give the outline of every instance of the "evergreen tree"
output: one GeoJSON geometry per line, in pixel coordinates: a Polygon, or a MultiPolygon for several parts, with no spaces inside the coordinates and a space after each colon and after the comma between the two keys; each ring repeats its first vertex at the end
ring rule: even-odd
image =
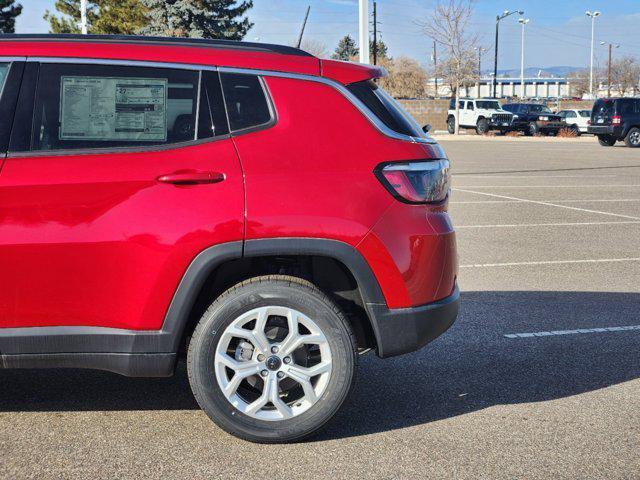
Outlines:
{"type": "MultiPolygon", "coordinates": [[[[390,58],[388,55],[388,46],[381,40],[377,40],[377,57],[378,61],[385,60],[389,60],[390,58]]],[[[373,61],[373,48],[374,44],[372,40],[370,43],[370,57],[373,61]]]]}
{"type": "MultiPolygon", "coordinates": [[[[142,4],[141,0],[89,0],[87,7],[88,34],[136,34],[147,22],[146,9],[142,4]]],[[[46,10],[44,18],[49,22],[51,33],[80,33],[80,0],[57,0],[54,7],[59,14],[59,17],[46,10]]]]}
{"type": "Polygon", "coordinates": [[[253,0],[142,0],[149,12],[149,24],[140,31],[144,34],[164,36],[242,40],[248,31],[254,25],[246,18],[242,18],[246,11],[253,7],[253,0]]]}
{"type": "Polygon", "coordinates": [[[15,21],[16,17],[20,15],[23,7],[19,4],[15,4],[15,0],[0,0],[0,33],[15,33],[15,21]]]}
{"type": "Polygon", "coordinates": [[[341,39],[332,57],[334,59],[338,60],[349,61],[353,57],[359,55],[359,50],[354,40],[349,36],[351,35],[347,35],[341,39]]]}

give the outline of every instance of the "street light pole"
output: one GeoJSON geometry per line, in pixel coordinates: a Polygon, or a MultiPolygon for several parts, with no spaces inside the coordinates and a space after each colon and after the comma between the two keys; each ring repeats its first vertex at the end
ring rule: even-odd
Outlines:
{"type": "Polygon", "coordinates": [[[369,0],[359,0],[359,62],[369,64],[369,41],[370,43],[369,34],[369,0]]]}
{"type": "Polygon", "coordinates": [[[521,98],[525,98],[526,94],[524,76],[524,49],[525,31],[525,27],[529,20],[529,19],[520,18],[518,21],[521,25],[521,76],[520,74],[521,80],[521,98]]]}
{"type": "Polygon", "coordinates": [[[80,5],[81,22],[80,23],[81,32],[84,36],[88,33],[87,18],[87,0],[81,0],[80,5]]]}
{"type": "MultiPolygon", "coordinates": [[[[611,92],[612,72],[611,67],[612,69],[612,48],[619,48],[620,44],[614,44],[608,43],[608,69],[607,92],[607,97],[611,97],[611,92]]],[[[603,46],[607,44],[606,42],[599,42],[603,46]]]]}
{"type": "Polygon", "coordinates": [[[602,13],[598,11],[590,12],[592,11],[586,11],[585,14],[591,18],[591,43],[590,66],[590,96],[592,100],[594,98],[593,87],[593,71],[594,49],[594,41],[595,19],[602,13]]]}
{"type": "Polygon", "coordinates": [[[509,16],[517,13],[523,15],[525,11],[513,11],[505,10],[502,15],[497,15],[496,18],[495,41],[495,49],[494,66],[493,89],[493,97],[496,98],[497,82],[498,51],[499,33],[499,21],[509,16]]]}
{"type": "Polygon", "coordinates": [[[481,98],[481,80],[482,82],[481,67],[482,53],[486,51],[486,49],[482,47],[475,47],[478,51],[478,90],[477,94],[478,98],[481,98]]]}

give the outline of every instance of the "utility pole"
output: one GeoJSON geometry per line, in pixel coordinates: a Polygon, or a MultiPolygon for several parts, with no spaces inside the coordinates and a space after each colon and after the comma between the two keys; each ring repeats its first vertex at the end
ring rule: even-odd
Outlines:
{"type": "Polygon", "coordinates": [[[481,69],[482,53],[487,50],[482,47],[475,47],[478,51],[478,86],[477,97],[481,99],[481,82],[482,80],[481,69]]]}
{"type": "Polygon", "coordinates": [[[435,94],[436,99],[438,96],[438,79],[437,58],[436,41],[434,38],[433,43],[433,56],[434,72],[435,94]]]}
{"type": "Polygon", "coordinates": [[[359,0],[359,59],[360,63],[369,64],[369,45],[370,41],[369,34],[369,15],[368,6],[369,0],[359,0]]]}
{"type": "Polygon", "coordinates": [[[80,5],[81,20],[80,24],[81,32],[84,36],[88,33],[87,18],[87,0],[81,0],[80,5]]]}
{"type": "MultiPolygon", "coordinates": [[[[614,44],[608,43],[608,70],[607,93],[607,97],[611,98],[611,92],[612,72],[612,48],[619,48],[620,44],[614,44]]],[[[606,42],[599,42],[603,46],[607,44],[606,42]]]]}
{"type": "Polygon", "coordinates": [[[594,100],[593,85],[593,72],[594,50],[594,39],[595,19],[601,14],[598,10],[593,12],[590,11],[585,12],[586,16],[591,18],[591,43],[590,66],[590,98],[594,100]]]}
{"type": "Polygon", "coordinates": [[[310,5],[308,5],[304,19],[298,39],[297,44],[297,48],[300,48],[301,46],[302,41],[307,22],[309,16],[310,10],[310,5]]]}
{"type": "Polygon", "coordinates": [[[377,65],[378,48],[377,27],[377,2],[374,0],[373,3],[373,65],[377,65]]]}
{"type": "Polygon", "coordinates": [[[505,10],[502,15],[497,15],[496,18],[495,41],[495,51],[494,66],[493,89],[493,97],[496,98],[497,82],[498,51],[499,35],[499,21],[509,16],[517,13],[523,15],[525,11],[513,11],[505,10]]]}

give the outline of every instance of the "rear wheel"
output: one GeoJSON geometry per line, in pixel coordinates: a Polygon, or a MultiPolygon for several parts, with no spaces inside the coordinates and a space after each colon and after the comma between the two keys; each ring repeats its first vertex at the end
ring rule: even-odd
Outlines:
{"type": "Polygon", "coordinates": [[[598,140],[600,145],[609,147],[613,146],[616,142],[616,138],[614,136],[610,135],[598,135],[598,140]]]}
{"type": "Polygon", "coordinates": [[[447,129],[449,134],[454,134],[455,132],[455,119],[453,116],[449,116],[447,120],[447,129]]]}
{"type": "Polygon", "coordinates": [[[634,127],[629,130],[629,131],[625,139],[625,144],[629,147],[636,148],[640,147],[640,128],[634,127]]]}
{"type": "Polygon", "coordinates": [[[482,135],[488,132],[489,130],[489,124],[487,119],[483,118],[482,118],[477,121],[476,130],[477,134],[482,135]]]}
{"type": "Polygon", "coordinates": [[[188,349],[188,372],[193,392],[200,406],[215,423],[228,432],[246,440],[264,443],[274,443],[298,440],[318,430],[337,412],[351,390],[356,360],[354,339],[348,323],[341,311],[330,299],[310,283],[293,277],[279,276],[266,276],[252,279],[233,287],[216,300],[203,316],[195,330],[188,349]]]}

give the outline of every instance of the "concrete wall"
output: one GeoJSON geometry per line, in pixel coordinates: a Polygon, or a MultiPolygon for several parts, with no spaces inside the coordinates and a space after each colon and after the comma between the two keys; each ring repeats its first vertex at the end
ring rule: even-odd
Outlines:
{"type": "Polygon", "coordinates": [[[449,100],[419,99],[414,100],[398,100],[405,110],[417,121],[421,127],[428,123],[432,125],[432,131],[437,130],[446,130],[446,122],[449,100]]]}

